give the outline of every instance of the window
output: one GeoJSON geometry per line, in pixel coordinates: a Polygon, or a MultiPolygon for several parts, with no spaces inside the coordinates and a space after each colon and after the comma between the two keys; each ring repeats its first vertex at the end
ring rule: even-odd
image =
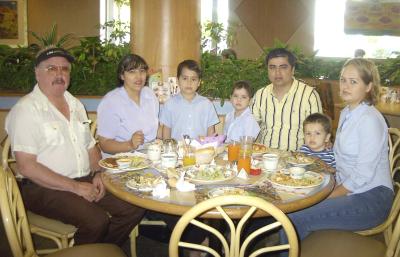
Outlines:
{"type": "Polygon", "coordinates": [[[226,38],[224,37],[228,27],[229,9],[229,0],[201,0],[201,24],[203,25],[208,22],[214,22],[222,24],[224,30],[222,34],[222,41],[216,45],[209,42],[206,45],[202,50],[209,51],[216,48],[221,50],[227,48],[226,38]]]}
{"type": "Polygon", "coordinates": [[[103,40],[110,40],[116,43],[130,42],[130,4],[129,0],[100,0],[100,23],[102,27],[100,30],[100,38],[103,40]]]}
{"type": "Polygon", "coordinates": [[[370,58],[381,58],[394,57],[399,50],[400,44],[400,37],[390,36],[367,36],[358,34],[356,35],[346,35],[344,32],[344,16],[346,0],[316,0],[315,5],[314,38],[314,50],[318,50],[317,56],[324,57],[353,57],[356,49],[364,49],[366,53],[365,57],[370,58]]]}

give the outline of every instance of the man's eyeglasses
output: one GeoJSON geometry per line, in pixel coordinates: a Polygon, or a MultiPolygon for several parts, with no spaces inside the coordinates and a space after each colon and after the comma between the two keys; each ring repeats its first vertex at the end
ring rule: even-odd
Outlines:
{"type": "Polygon", "coordinates": [[[51,65],[41,69],[45,70],[48,74],[55,75],[59,72],[63,74],[69,74],[71,71],[71,67],[67,66],[61,66],[51,65]]]}

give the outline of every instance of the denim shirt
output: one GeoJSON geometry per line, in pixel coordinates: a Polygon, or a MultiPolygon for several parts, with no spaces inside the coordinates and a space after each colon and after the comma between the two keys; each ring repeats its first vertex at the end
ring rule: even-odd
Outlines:
{"type": "Polygon", "coordinates": [[[334,151],[337,167],[337,183],[342,185],[353,193],[361,193],[382,185],[393,190],[391,177],[389,168],[388,151],[388,127],[382,115],[374,106],[370,106],[364,103],[362,103],[351,111],[348,106],[342,110],[339,121],[334,147],[334,151]]]}

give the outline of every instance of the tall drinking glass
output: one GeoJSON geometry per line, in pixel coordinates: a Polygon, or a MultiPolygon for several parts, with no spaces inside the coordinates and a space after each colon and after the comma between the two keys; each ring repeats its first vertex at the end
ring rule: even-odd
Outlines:
{"type": "Polygon", "coordinates": [[[240,146],[239,156],[238,161],[238,171],[240,172],[242,168],[248,173],[250,172],[251,164],[252,147],[254,140],[254,138],[249,136],[243,136],[245,137],[241,137],[240,146]]]}
{"type": "Polygon", "coordinates": [[[240,148],[240,143],[235,141],[233,141],[229,143],[228,148],[228,160],[230,163],[237,162],[238,160],[240,148]]]}

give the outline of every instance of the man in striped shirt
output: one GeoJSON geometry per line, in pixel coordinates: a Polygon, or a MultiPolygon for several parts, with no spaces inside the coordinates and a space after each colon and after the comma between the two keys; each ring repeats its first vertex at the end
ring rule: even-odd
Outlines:
{"type": "Polygon", "coordinates": [[[273,148],[277,148],[283,150],[290,150],[294,151],[300,148],[304,144],[303,126],[303,122],[308,115],[318,112],[322,112],[322,107],[320,98],[315,89],[294,78],[296,58],[291,52],[284,48],[277,48],[270,51],[266,58],[266,64],[268,72],[268,76],[271,83],[265,87],[258,90],[253,99],[251,105],[252,112],[256,119],[260,124],[261,130],[259,135],[257,141],[273,148]]]}

